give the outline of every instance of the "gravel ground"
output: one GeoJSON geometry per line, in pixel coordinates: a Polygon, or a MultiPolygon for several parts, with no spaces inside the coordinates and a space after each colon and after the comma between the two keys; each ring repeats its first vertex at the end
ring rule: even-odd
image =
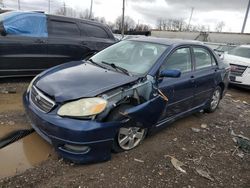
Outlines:
{"type": "MultiPolygon", "coordinates": [[[[146,139],[139,147],[131,151],[112,155],[112,160],[103,163],[86,165],[75,165],[64,161],[54,156],[49,157],[47,160],[36,166],[12,177],[4,178],[0,180],[0,187],[184,187],[188,188],[199,187],[249,187],[250,183],[250,151],[246,147],[244,151],[234,142],[233,138],[239,138],[242,140],[243,136],[250,138],[250,91],[234,88],[229,90],[216,112],[211,114],[198,113],[180,120],[146,139]],[[183,163],[179,170],[175,168],[171,162],[171,158],[173,163],[178,159],[177,165],[183,163]],[[242,134],[238,137],[232,134],[242,134]]],[[[21,106],[21,97],[22,93],[28,85],[29,79],[22,81],[15,80],[7,84],[6,82],[0,83],[0,122],[2,126],[8,124],[18,129],[29,127],[27,120],[25,119],[24,112],[21,106]],[[3,92],[6,87],[15,88],[14,94],[3,92]]]]}

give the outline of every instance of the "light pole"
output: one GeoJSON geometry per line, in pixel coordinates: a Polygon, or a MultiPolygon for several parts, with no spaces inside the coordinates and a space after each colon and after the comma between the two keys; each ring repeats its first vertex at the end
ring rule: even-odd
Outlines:
{"type": "Polygon", "coordinates": [[[125,8],[125,0],[123,0],[123,4],[122,13],[122,28],[121,33],[123,39],[124,36],[124,22],[125,8]]]}
{"type": "Polygon", "coordinates": [[[18,10],[22,9],[21,8],[20,4],[20,0],[18,0],[18,10]]]}
{"type": "Polygon", "coordinates": [[[244,33],[245,28],[248,16],[250,5],[250,0],[249,0],[248,5],[245,16],[242,28],[241,33],[244,33]]]}
{"type": "Polygon", "coordinates": [[[50,10],[51,0],[48,0],[48,13],[50,13],[50,10]]]}
{"type": "Polygon", "coordinates": [[[93,0],[91,0],[90,11],[89,15],[89,19],[93,18],[92,17],[92,13],[93,5],[93,0]]]}
{"type": "Polygon", "coordinates": [[[189,30],[190,24],[192,19],[194,8],[193,6],[191,9],[191,14],[189,20],[188,26],[188,30],[189,30]]]}

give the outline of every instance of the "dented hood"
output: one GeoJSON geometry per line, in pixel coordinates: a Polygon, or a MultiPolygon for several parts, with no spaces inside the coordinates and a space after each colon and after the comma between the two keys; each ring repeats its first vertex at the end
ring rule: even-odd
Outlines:
{"type": "Polygon", "coordinates": [[[55,67],[44,72],[37,78],[34,84],[37,88],[51,97],[55,98],[56,102],[63,102],[76,99],[88,97],[93,97],[98,95],[104,92],[117,87],[134,81],[138,79],[137,77],[128,76],[124,74],[117,72],[112,71],[101,68],[88,63],[83,63],[81,60],[76,62],[72,62],[55,67]]]}

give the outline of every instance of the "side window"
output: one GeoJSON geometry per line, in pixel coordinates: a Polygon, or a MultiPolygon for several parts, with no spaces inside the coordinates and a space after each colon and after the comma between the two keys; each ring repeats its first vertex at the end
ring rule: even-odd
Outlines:
{"type": "Polygon", "coordinates": [[[194,50],[194,54],[196,65],[196,69],[200,69],[208,67],[211,67],[212,65],[212,58],[213,58],[209,52],[209,51],[203,48],[199,47],[194,47],[193,50],[194,50]]]}
{"type": "Polygon", "coordinates": [[[17,36],[36,37],[46,37],[48,36],[47,29],[47,20],[46,15],[45,15],[41,13],[17,13],[19,14],[14,14],[12,17],[11,15],[7,18],[3,20],[3,25],[5,30],[8,35],[17,36]]]}
{"type": "Polygon", "coordinates": [[[167,60],[163,65],[161,68],[161,70],[169,69],[170,70],[180,70],[182,73],[189,72],[193,69],[192,68],[191,57],[190,48],[179,48],[181,49],[177,49],[167,60]]]}
{"type": "Polygon", "coordinates": [[[49,34],[51,35],[58,36],[62,37],[60,36],[66,37],[64,36],[76,37],[80,37],[80,31],[76,23],[70,22],[58,21],[54,20],[50,20],[49,34]]]}
{"type": "Polygon", "coordinates": [[[81,29],[83,29],[87,35],[87,36],[91,37],[104,38],[109,38],[109,37],[106,31],[100,27],[98,26],[93,25],[84,23],[80,23],[81,27],[81,29]]]}

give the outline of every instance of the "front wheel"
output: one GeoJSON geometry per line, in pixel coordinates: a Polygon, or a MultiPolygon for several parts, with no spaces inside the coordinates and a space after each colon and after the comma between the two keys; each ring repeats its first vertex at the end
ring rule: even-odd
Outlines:
{"type": "Polygon", "coordinates": [[[119,130],[117,137],[117,143],[119,147],[119,151],[120,149],[120,148],[124,151],[130,150],[134,148],[140,144],[144,138],[146,132],[145,128],[135,127],[121,127],[119,130]]]}
{"type": "Polygon", "coordinates": [[[204,110],[209,113],[214,112],[217,108],[220,102],[221,98],[221,96],[222,92],[221,87],[218,86],[214,91],[209,101],[209,103],[208,107],[204,110]]]}
{"type": "MultiPolygon", "coordinates": [[[[147,132],[147,129],[140,126],[140,127],[134,122],[127,122],[127,125],[120,127],[114,139],[114,141],[112,149],[116,153],[130,150],[138,146],[144,139],[147,132]]],[[[122,112],[129,108],[134,107],[131,105],[123,105],[114,110],[110,115],[110,116],[108,119],[108,121],[121,121],[124,119],[124,115],[123,117],[120,112],[122,112]]]]}

